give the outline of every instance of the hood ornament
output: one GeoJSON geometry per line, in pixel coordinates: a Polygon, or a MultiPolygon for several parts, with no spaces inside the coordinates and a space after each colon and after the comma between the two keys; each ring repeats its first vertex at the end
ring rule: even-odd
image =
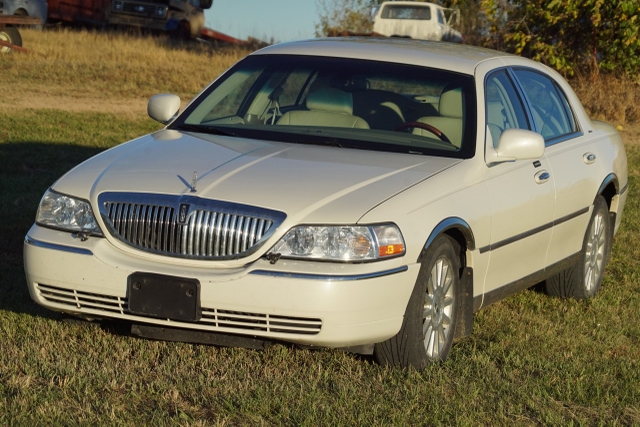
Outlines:
{"type": "Polygon", "coordinates": [[[198,178],[197,171],[194,171],[192,178],[191,185],[191,190],[189,190],[193,193],[197,192],[196,185],[197,187],[197,180],[198,178]]]}

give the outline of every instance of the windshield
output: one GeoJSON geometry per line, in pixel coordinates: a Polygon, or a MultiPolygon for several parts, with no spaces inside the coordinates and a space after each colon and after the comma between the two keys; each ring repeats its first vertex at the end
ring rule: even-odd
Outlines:
{"type": "Polygon", "coordinates": [[[192,103],[170,127],[179,130],[220,134],[295,143],[305,143],[371,150],[468,158],[473,156],[475,149],[475,94],[472,76],[422,67],[390,63],[349,59],[306,56],[256,55],[245,58],[225,74],[192,103]]]}

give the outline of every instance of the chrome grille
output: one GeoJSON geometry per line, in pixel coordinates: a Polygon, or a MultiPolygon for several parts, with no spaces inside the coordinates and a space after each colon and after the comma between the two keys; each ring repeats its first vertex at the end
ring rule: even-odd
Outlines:
{"type": "Polygon", "coordinates": [[[154,14],[156,9],[156,5],[140,4],[124,2],[122,11],[141,15],[150,16],[154,14]]]}
{"type": "Polygon", "coordinates": [[[272,234],[285,216],[278,212],[187,196],[180,197],[138,194],[126,194],[108,193],[100,196],[99,200],[102,216],[112,235],[131,246],[150,252],[177,257],[201,259],[223,259],[238,258],[248,255],[257,249],[262,242],[272,234]]]}
{"type": "MultiPolygon", "coordinates": [[[[268,333],[314,335],[320,333],[322,326],[322,319],[284,316],[269,314],[241,312],[202,307],[202,318],[197,322],[184,322],[185,327],[191,324],[203,325],[204,329],[212,331],[221,330],[235,332],[241,332],[258,331],[268,333]]],[[[129,312],[127,299],[123,297],[118,297],[85,292],[42,284],[36,284],[36,288],[42,298],[51,303],[66,306],[69,312],[88,315],[121,318],[131,320],[141,320],[143,316],[134,315],[129,312]]],[[[173,327],[178,322],[170,321],[173,327]]],[[[158,318],[153,321],[159,322],[158,318]]]]}

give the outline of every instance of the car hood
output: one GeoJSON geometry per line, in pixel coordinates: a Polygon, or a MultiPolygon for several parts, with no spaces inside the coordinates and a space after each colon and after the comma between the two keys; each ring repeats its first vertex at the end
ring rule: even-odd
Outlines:
{"type": "Polygon", "coordinates": [[[355,223],[372,208],[405,189],[459,162],[455,159],[286,143],[162,130],[114,148],[84,162],[59,180],[54,187],[59,192],[90,199],[95,208],[98,195],[104,192],[132,192],[177,195],[187,194],[203,198],[239,203],[281,211],[287,215],[287,222],[302,223],[355,223]],[[191,186],[195,177],[195,192],[191,186]]]}

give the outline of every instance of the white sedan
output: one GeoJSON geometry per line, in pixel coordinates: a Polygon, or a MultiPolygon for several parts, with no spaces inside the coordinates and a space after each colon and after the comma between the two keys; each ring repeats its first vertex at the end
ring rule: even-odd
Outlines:
{"type": "Polygon", "coordinates": [[[519,57],[464,45],[395,39],[349,38],[295,42],[272,46],[246,57],[214,81],[179,114],[180,100],[176,95],[158,95],[149,100],[148,115],[166,125],[164,129],[113,148],[87,160],[58,180],[45,194],[24,244],[25,270],[31,297],[44,307],[88,319],[118,319],[130,321],[133,334],[150,338],[258,348],[273,342],[340,348],[374,355],[381,364],[422,367],[447,357],[454,339],[472,333],[474,312],[507,296],[543,281],[549,294],[561,297],[590,298],[599,290],[628,192],[627,159],[620,135],[608,124],[590,120],[570,86],[556,73],[541,64],[519,57]]]}

